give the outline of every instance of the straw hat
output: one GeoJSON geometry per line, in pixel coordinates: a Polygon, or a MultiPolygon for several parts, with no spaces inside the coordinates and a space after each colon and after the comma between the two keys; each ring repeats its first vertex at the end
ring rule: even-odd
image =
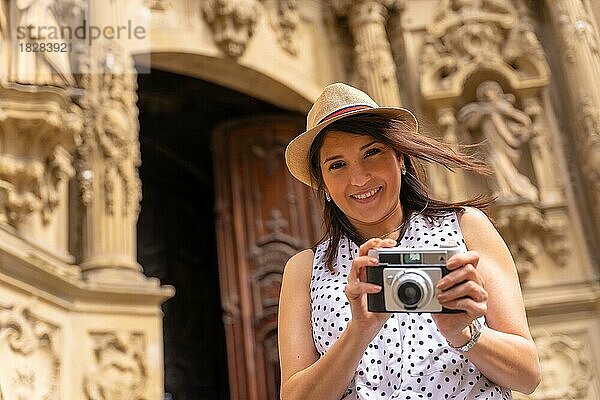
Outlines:
{"type": "Polygon", "coordinates": [[[381,107],[364,92],[351,86],[341,83],[335,83],[327,86],[315,102],[307,116],[307,129],[291,141],[288,145],[285,152],[286,163],[291,174],[300,181],[311,186],[311,177],[309,153],[313,141],[319,132],[332,123],[346,117],[359,114],[379,114],[403,120],[416,132],[418,127],[416,118],[409,110],[395,107],[381,107]]]}

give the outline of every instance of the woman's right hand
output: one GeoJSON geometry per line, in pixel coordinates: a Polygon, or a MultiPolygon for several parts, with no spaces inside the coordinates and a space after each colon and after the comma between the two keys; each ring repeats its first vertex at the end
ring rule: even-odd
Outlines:
{"type": "Polygon", "coordinates": [[[383,289],[378,285],[366,282],[366,268],[378,265],[378,260],[368,256],[368,251],[373,248],[392,247],[396,245],[396,241],[392,239],[371,238],[359,247],[359,256],[354,259],[348,277],[348,282],[344,290],[350,305],[352,316],[352,324],[356,326],[359,332],[370,332],[373,336],[380,330],[391,314],[387,313],[377,313],[369,312],[367,306],[367,293],[378,293],[383,289]]]}

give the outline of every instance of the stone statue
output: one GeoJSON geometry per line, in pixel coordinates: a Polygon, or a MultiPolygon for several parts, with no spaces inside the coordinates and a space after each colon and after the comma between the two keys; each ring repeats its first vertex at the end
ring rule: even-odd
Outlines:
{"type": "Polygon", "coordinates": [[[55,16],[56,0],[16,0],[16,7],[18,14],[18,26],[26,28],[24,37],[17,39],[13,56],[10,80],[18,83],[27,84],[64,86],[74,86],[75,82],[72,73],[69,56],[71,52],[65,39],[61,37],[61,25],[55,16]],[[44,51],[40,48],[34,49],[41,46],[53,46],[53,51],[44,51]]]}
{"type": "Polygon", "coordinates": [[[533,134],[532,123],[531,119],[523,112],[514,107],[515,99],[513,95],[504,93],[502,88],[496,81],[485,81],[478,86],[476,93],[478,102],[469,103],[459,111],[458,118],[468,129],[475,129],[480,128],[489,143],[490,160],[495,172],[496,180],[498,187],[497,195],[501,201],[523,199],[533,202],[538,201],[538,191],[528,178],[519,172],[517,166],[521,157],[521,149],[529,140],[533,134]]]}
{"type": "Polygon", "coordinates": [[[217,45],[227,54],[232,57],[240,57],[245,51],[254,33],[258,21],[258,17],[262,9],[258,0],[208,0],[201,3],[203,14],[213,32],[213,37],[217,45]]]}

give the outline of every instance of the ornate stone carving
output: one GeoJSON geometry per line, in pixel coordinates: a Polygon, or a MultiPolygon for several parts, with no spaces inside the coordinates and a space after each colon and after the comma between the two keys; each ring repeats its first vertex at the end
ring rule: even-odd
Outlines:
{"type": "Polygon", "coordinates": [[[517,71],[524,72],[534,70],[539,66],[544,66],[546,62],[545,53],[535,33],[535,27],[527,9],[521,2],[517,2],[517,6],[519,17],[515,26],[509,32],[502,50],[502,57],[505,62],[510,65],[517,71]],[[531,64],[533,59],[534,65],[531,64]]]}
{"type": "Polygon", "coordinates": [[[521,158],[522,149],[529,141],[533,133],[531,119],[523,112],[514,107],[515,97],[511,94],[505,94],[499,84],[494,81],[485,81],[477,89],[477,96],[478,102],[473,102],[466,105],[459,111],[458,119],[469,129],[480,129],[489,143],[490,161],[494,169],[497,187],[496,194],[500,201],[511,201],[521,199],[533,202],[538,201],[538,190],[531,182],[529,178],[518,171],[518,164],[521,158]]]}
{"type": "Polygon", "coordinates": [[[577,108],[579,111],[578,119],[580,124],[584,130],[584,134],[579,136],[579,146],[582,150],[583,155],[582,164],[584,172],[595,191],[600,194],[600,112],[599,105],[594,103],[590,96],[584,92],[581,97],[577,108]]]}
{"type": "Polygon", "coordinates": [[[244,52],[254,33],[255,28],[262,8],[256,0],[205,0],[201,5],[204,16],[206,20],[212,29],[215,42],[226,54],[232,57],[240,57],[244,52]]]}
{"type": "Polygon", "coordinates": [[[33,214],[39,214],[43,225],[48,224],[60,202],[66,200],[64,191],[66,183],[74,173],[69,152],[73,147],[82,126],[81,110],[73,104],[69,104],[60,96],[50,93],[38,93],[38,101],[33,101],[35,94],[31,94],[31,100],[26,100],[22,93],[11,91],[16,97],[11,101],[7,93],[3,93],[0,102],[0,138],[5,144],[0,152],[0,221],[18,227],[33,214]]]}
{"type": "Polygon", "coordinates": [[[300,22],[300,14],[298,8],[298,0],[278,0],[277,5],[276,16],[271,19],[271,25],[276,32],[278,41],[283,49],[292,55],[297,55],[298,50],[297,33],[300,22]]]}
{"type": "Polygon", "coordinates": [[[350,27],[354,40],[356,60],[356,69],[358,73],[359,86],[363,87],[380,105],[400,105],[399,89],[396,77],[396,68],[391,51],[391,47],[386,30],[386,24],[390,11],[395,11],[401,7],[402,2],[395,0],[363,0],[359,1],[339,0],[332,0],[333,4],[338,14],[348,17],[350,27]]]}
{"type": "Polygon", "coordinates": [[[62,5],[55,0],[31,0],[14,2],[15,6],[11,10],[16,14],[12,20],[16,22],[17,27],[27,27],[24,35],[14,35],[15,43],[12,43],[10,75],[9,80],[16,83],[37,85],[74,86],[75,82],[71,68],[70,49],[69,44],[60,29],[66,25],[60,11],[62,5]],[[43,51],[46,47],[51,47],[54,51],[43,51]],[[56,52],[56,47],[63,50],[56,52]]]}
{"type": "Polygon", "coordinates": [[[81,143],[78,147],[78,179],[83,204],[89,206],[93,198],[93,181],[98,180],[103,193],[107,214],[112,215],[115,211],[116,186],[120,186],[123,193],[120,210],[123,215],[138,214],[141,195],[141,185],[137,171],[141,161],[137,133],[139,128],[137,119],[136,94],[137,85],[133,61],[117,44],[106,43],[99,54],[90,54],[81,67],[86,71],[102,71],[92,79],[88,74],[82,78],[81,86],[89,91],[89,95],[80,100],[85,116],[86,121],[81,143]],[[94,152],[100,152],[103,164],[102,170],[93,171],[92,161],[94,152]]]}
{"type": "Polygon", "coordinates": [[[539,265],[539,256],[545,251],[554,262],[556,267],[565,267],[570,257],[571,245],[568,230],[568,221],[564,209],[552,210],[545,213],[531,203],[524,203],[518,204],[510,203],[508,204],[495,204],[494,211],[497,228],[506,242],[514,258],[521,281],[526,283],[530,275],[539,265]]]}
{"type": "Polygon", "coordinates": [[[77,147],[76,173],[80,191],[82,210],[82,254],[80,263],[85,280],[98,282],[137,285],[156,285],[150,280],[146,280],[136,259],[136,223],[140,205],[141,187],[138,171],[141,160],[138,137],[139,128],[138,115],[136,104],[137,74],[133,66],[133,59],[117,42],[97,41],[85,53],[80,53],[79,64],[82,72],[79,83],[84,92],[77,100],[84,112],[84,126],[82,135],[77,147]]]}
{"type": "Polygon", "coordinates": [[[426,101],[440,98],[457,97],[461,95],[464,82],[472,73],[482,68],[495,71],[509,79],[512,87],[537,87],[545,85],[549,78],[549,69],[531,20],[525,7],[515,8],[510,1],[505,0],[469,1],[443,0],[440,4],[431,24],[427,27],[428,33],[424,40],[421,58],[421,90],[426,101]]]}
{"type": "Polygon", "coordinates": [[[434,15],[432,23],[428,28],[429,32],[435,35],[442,35],[447,32],[458,26],[472,23],[487,22],[493,22],[502,27],[508,28],[514,25],[517,15],[516,10],[510,1],[504,0],[490,0],[486,1],[476,0],[442,0],[438,6],[437,11],[434,15]]]}
{"type": "Polygon", "coordinates": [[[591,352],[586,343],[587,339],[585,333],[552,334],[546,331],[533,333],[540,355],[540,360],[544,374],[542,381],[535,393],[535,398],[547,400],[580,399],[588,398],[590,385],[593,380],[593,367],[588,356],[591,352]]]}
{"type": "Polygon", "coordinates": [[[570,221],[568,217],[566,207],[562,206],[552,208],[544,209],[544,229],[542,238],[545,250],[550,256],[558,267],[563,267],[567,266],[571,256],[573,243],[568,232],[570,228],[570,221]]]}
{"type": "Polygon", "coordinates": [[[556,161],[556,153],[554,153],[550,135],[551,130],[548,125],[544,109],[541,105],[538,97],[529,97],[522,100],[523,109],[532,121],[532,135],[529,146],[537,184],[539,191],[540,202],[545,206],[560,205],[564,204],[564,188],[561,181],[564,176],[556,161]]]}
{"type": "Polygon", "coordinates": [[[28,306],[22,304],[14,306],[6,307],[0,305],[0,360],[0,398],[7,399],[48,400],[59,400],[59,393],[60,360],[55,348],[57,341],[58,327],[44,321],[35,315],[28,306]]]}
{"type": "Polygon", "coordinates": [[[526,205],[516,206],[512,205],[496,209],[496,224],[499,230],[507,244],[514,259],[521,281],[525,284],[536,265],[536,260],[540,252],[543,251],[542,244],[539,239],[544,227],[544,223],[543,218],[539,210],[531,205],[526,205]]]}
{"type": "Polygon", "coordinates": [[[145,337],[143,333],[102,332],[89,333],[94,343],[93,348],[95,364],[92,371],[87,373],[84,380],[84,392],[89,400],[140,400],[145,399],[145,385],[148,378],[148,368],[145,347],[145,337]]]}

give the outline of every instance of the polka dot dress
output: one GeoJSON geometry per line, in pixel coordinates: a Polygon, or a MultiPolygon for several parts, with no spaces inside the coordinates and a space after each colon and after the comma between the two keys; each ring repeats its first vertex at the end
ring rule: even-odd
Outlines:
{"type": "MultiPolygon", "coordinates": [[[[343,399],[512,399],[511,391],[491,382],[463,355],[449,347],[429,313],[394,313],[366,349],[343,399]]],[[[344,331],[351,317],[349,304],[343,292],[351,266],[352,258],[358,255],[358,247],[344,236],[339,243],[338,256],[332,272],[327,269],[324,260],[328,242],[324,242],[316,248],[310,288],[312,329],[315,346],[320,355],[324,355],[344,331]]],[[[399,245],[408,248],[435,247],[454,241],[466,249],[455,212],[443,216],[428,218],[418,215],[413,215],[399,245]]]]}

